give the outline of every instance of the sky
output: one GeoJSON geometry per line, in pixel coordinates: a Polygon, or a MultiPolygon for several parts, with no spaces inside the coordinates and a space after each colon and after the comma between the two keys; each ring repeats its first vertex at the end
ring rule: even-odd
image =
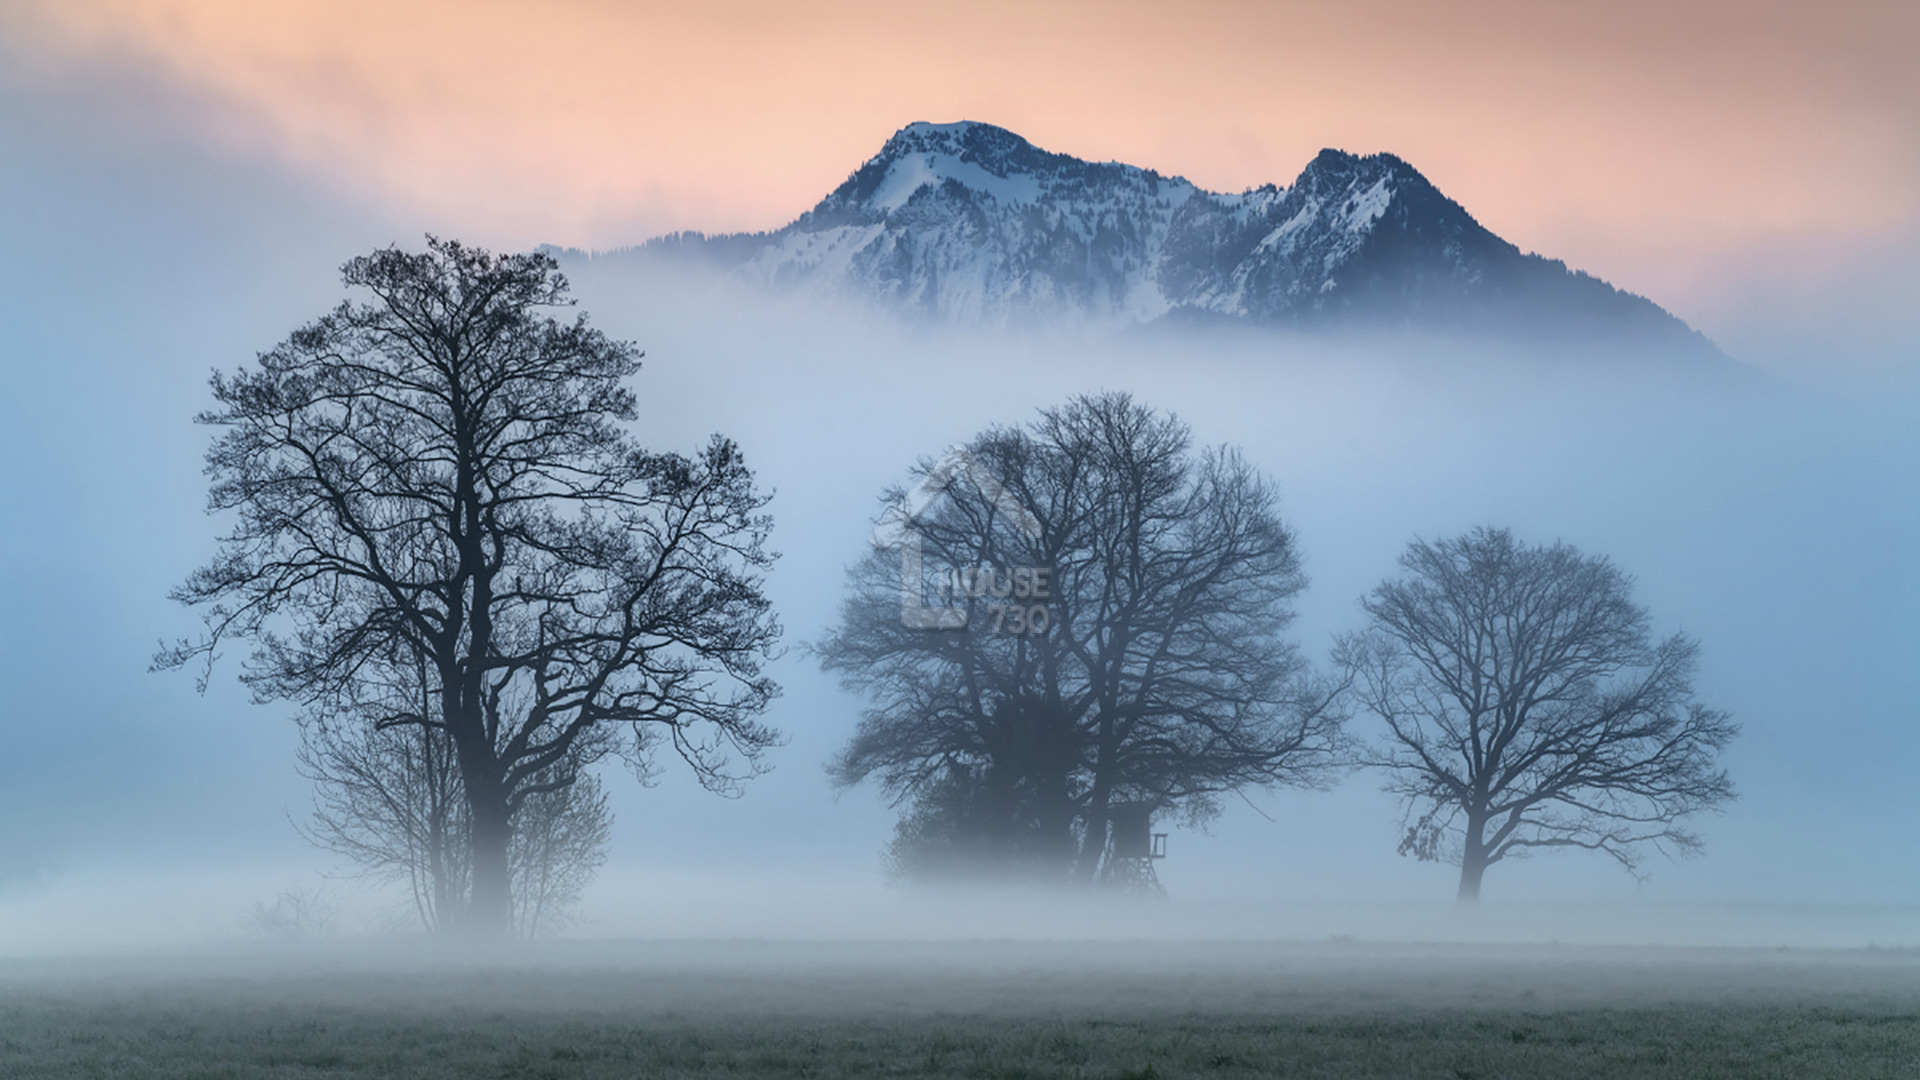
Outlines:
{"type": "MultiPolygon", "coordinates": [[[[288,823],[304,806],[284,709],[250,704],[228,674],[199,696],[187,677],[145,672],[155,644],[194,629],[164,592],[211,551],[195,425],[209,370],[236,366],[335,302],[344,258],[431,230],[505,248],[550,242],[606,249],[668,230],[774,228],[813,204],[908,121],[974,119],[1008,126],[1052,150],[1146,165],[1222,190],[1290,179],[1321,145],[1399,153],[1503,237],[1648,294],[1783,382],[1762,400],[1599,378],[1564,385],[1234,369],[1198,380],[1175,344],[1115,357],[994,340],[923,341],[666,282],[575,276],[597,321],[645,346],[643,439],[688,448],[716,428],[737,436],[776,490],[776,595],[794,643],[819,635],[869,527],[876,497],[915,457],[1083,389],[1128,388],[1189,418],[1202,441],[1236,441],[1276,479],[1308,556],[1300,638],[1317,655],[1406,540],[1492,520],[1610,553],[1638,575],[1658,626],[1696,632],[1708,649],[1703,690],[1749,725],[1730,763],[1745,798],[1708,829],[1709,858],[1661,868],[1644,889],[1602,864],[1545,859],[1488,886],[1519,898],[1911,905],[1920,888],[1907,829],[1919,760],[1914,499],[1920,214],[1920,77],[1906,54],[1919,29],[1911,5],[1177,5],[792,8],[786,5],[62,4],[0,1],[0,365],[0,455],[19,466],[0,490],[0,721],[0,947],[32,938],[42,917],[119,918],[166,890],[204,919],[316,870],[288,823]]],[[[832,793],[821,771],[859,706],[793,652],[779,666],[789,691],[770,718],[791,740],[744,799],[718,802],[671,774],[654,790],[614,782],[619,823],[608,879],[656,897],[697,879],[710,897],[758,880],[874,883],[891,816],[871,792],[832,793]]],[[[1329,795],[1273,794],[1175,842],[1188,894],[1340,900],[1452,895],[1446,871],[1393,857],[1394,809],[1358,780],[1329,795]]]]}
{"type": "Polygon", "coordinates": [[[276,164],[352,199],[485,244],[613,247],[677,228],[724,231],[778,227],[815,202],[908,121],[985,120],[1011,129],[1052,150],[1149,166],[1221,190],[1288,182],[1321,146],[1398,153],[1505,238],[1651,296],[1718,338],[1754,353],[1786,335],[1815,342],[1819,321],[1780,316],[1764,333],[1741,334],[1756,316],[1790,306],[1891,318],[1904,291],[1861,287],[1894,262],[1906,273],[1920,228],[1920,69],[1910,62],[1920,11],[1899,3],[1478,2],[902,4],[479,2],[111,0],[86,4],[7,0],[14,77],[30,94],[159,82],[172,100],[125,95],[143,137],[276,164]]]}

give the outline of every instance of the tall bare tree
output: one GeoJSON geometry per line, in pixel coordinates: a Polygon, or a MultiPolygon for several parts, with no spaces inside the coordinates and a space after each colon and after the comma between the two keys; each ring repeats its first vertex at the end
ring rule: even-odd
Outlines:
{"type": "Polygon", "coordinates": [[[1231,449],[1195,451],[1187,426],[1118,394],[1080,397],[1022,428],[990,430],[944,461],[920,461],[913,489],[888,492],[887,502],[913,511],[853,571],[841,623],[817,646],[824,664],[873,703],[832,772],[841,785],[874,778],[898,800],[923,800],[913,833],[943,836],[926,814],[964,804],[969,827],[999,849],[1087,881],[1104,866],[1113,803],[1144,803],[1199,819],[1215,811],[1218,796],[1252,786],[1323,783],[1342,739],[1333,687],[1315,678],[1286,634],[1292,598],[1304,585],[1293,536],[1277,516],[1272,488],[1231,449]],[[903,618],[903,581],[908,600],[925,590],[958,612],[948,621],[903,618]],[[1045,581],[1045,596],[1021,597],[1021,574],[1045,581]],[[963,782],[980,787],[964,799],[953,788],[963,782]]]}
{"type": "Polygon", "coordinates": [[[1369,761],[1389,774],[1388,790],[1402,797],[1407,817],[1402,854],[1459,863],[1459,899],[1477,900],[1486,868],[1544,847],[1601,851],[1637,875],[1648,849],[1684,855],[1701,849],[1700,837],[1685,828],[1686,819],[1732,800],[1735,790],[1716,759],[1738,730],[1726,713],[1693,701],[1698,645],[1681,633],[1654,641],[1647,611],[1631,599],[1632,580],[1604,557],[1588,556],[1567,545],[1528,546],[1503,529],[1481,528],[1454,539],[1413,542],[1399,560],[1406,576],[1380,584],[1362,603],[1371,625],[1336,648],[1361,703],[1384,723],[1388,736],[1369,761]]]}
{"type": "Polygon", "coordinates": [[[259,697],[316,706],[347,697],[374,657],[416,654],[426,658],[438,708],[397,710],[382,726],[434,726],[451,740],[470,821],[473,924],[497,934],[512,926],[509,855],[513,816],[590,732],[616,736],[616,750],[642,763],[660,738],[711,788],[728,792],[753,771],[777,735],[756,719],[778,690],[761,668],[779,633],[759,577],[768,566],[766,501],[735,445],[719,436],[694,457],[642,450],[622,427],[638,415],[628,381],[640,368],[639,350],[556,312],[571,304],[566,281],[545,254],[499,255],[430,237],[425,253],[385,249],[347,262],[343,282],[361,295],[299,330],[249,368],[212,377],[215,407],[198,418],[220,431],[208,455],[211,510],[234,521],[215,557],[174,592],[179,601],[205,609],[205,634],[160,653],[161,667],[200,662],[203,682],[222,644],[245,637],[257,646],[242,675],[259,697]]]}

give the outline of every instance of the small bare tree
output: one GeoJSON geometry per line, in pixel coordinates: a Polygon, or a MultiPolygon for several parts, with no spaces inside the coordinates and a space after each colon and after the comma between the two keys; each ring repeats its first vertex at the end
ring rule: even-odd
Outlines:
{"type": "MultiPolygon", "coordinates": [[[[574,920],[582,893],[605,860],[611,820],[607,798],[597,777],[582,771],[569,783],[547,786],[529,798],[519,812],[510,852],[515,928],[520,936],[530,939],[564,928],[574,920]]],[[[571,766],[564,764],[553,769],[555,775],[571,766]]]]}
{"type": "Polygon", "coordinates": [[[467,843],[461,793],[450,741],[428,727],[384,728],[317,720],[303,721],[297,757],[299,771],[314,784],[314,808],[306,823],[295,823],[303,836],[318,847],[350,860],[371,878],[404,880],[421,926],[432,933],[458,926],[466,903],[468,879],[464,848],[467,843]]]}
{"type": "MultiPolygon", "coordinates": [[[[440,723],[390,724],[387,718],[412,713],[433,718],[440,698],[427,657],[407,653],[371,658],[343,696],[302,716],[298,768],[316,786],[313,813],[300,831],[314,845],[350,860],[371,877],[404,880],[421,926],[432,934],[466,925],[472,881],[470,850],[471,823],[455,745],[440,723]]],[[[584,888],[604,860],[611,819],[604,791],[587,767],[613,750],[604,734],[590,732],[573,743],[567,755],[530,779],[528,795],[516,811],[508,852],[514,931],[527,939],[564,925],[584,888]]],[[[516,716],[531,705],[523,693],[502,698],[505,711],[516,716]]]]}
{"type": "Polygon", "coordinates": [[[338,914],[335,904],[319,889],[290,888],[279,893],[271,903],[257,900],[248,914],[248,921],[253,932],[265,938],[283,942],[300,942],[328,938],[336,933],[338,914]]]}
{"type": "Polygon", "coordinates": [[[297,752],[297,768],[314,786],[314,809],[307,823],[295,826],[318,847],[344,857],[373,877],[404,879],[421,925],[431,933],[457,926],[466,907],[469,878],[465,848],[469,841],[454,746],[442,728],[424,724],[385,725],[382,718],[411,709],[433,716],[435,701],[427,659],[416,654],[406,658],[377,657],[343,691],[343,699],[314,708],[300,718],[301,739],[297,752]]]}
{"type": "MultiPolygon", "coordinates": [[[[421,926],[431,933],[461,928],[470,902],[469,820],[453,745],[441,729],[419,725],[396,727],[310,718],[303,722],[298,757],[300,772],[315,784],[315,806],[301,833],[315,845],[351,860],[370,876],[404,881],[421,926]]],[[[541,789],[527,798],[515,815],[508,856],[515,934],[530,939],[566,925],[584,889],[603,861],[612,818],[601,783],[582,764],[583,749],[577,750],[536,779],[541,789]]]]}
{"type": "Polygon", "coordinates": [[[1653,641],[1647,612],[1631,600],[1631,579],[1605,558],[1584,555],[1568,545],[1526,546],[1503,529],[1481,528],[1455,539],[1412,543],[1400,559],[1407,576],[1381,584],[1362,602],[1372,625],[1340,642],[1336,653],[1364,707],[1384,721],[1388,737],[1366,762],[1389,773],[1388,790],[1402,797],[1407,817],[1401,853],[1460,864],[1459,899],[1474,901],[1488,866],[1545,847],[1602,851],[1638,877],[1646,849],[1689,855],[1702,846],[1683,821],[1732,800],[1735,791],[1716,757],[1739,730],[1725,713],[1692,701],[1698,644],[1681,633],[1653,641]]]}

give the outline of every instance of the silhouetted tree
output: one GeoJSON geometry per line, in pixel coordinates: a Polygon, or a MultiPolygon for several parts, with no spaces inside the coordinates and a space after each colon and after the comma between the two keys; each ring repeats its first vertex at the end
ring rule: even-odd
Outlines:
{"type": "Polygon", "coordinates": [[[386,249],[347,262],[342,279],[371,299],[346,302],[260,357],[255,367],[211,379],[216,406],[199,418],[220,431],[208,455],[211,509],[234,519],[216,557],[173,594],[205,609],[206,634],[161,652],[161,666],[203,661],[202,683],[222,644],[239,636],[257,645],[243,676],[258,697],[318,705],[347,698],[372,659],[416,653],[426,659],[438,710],[401,709],[381,726],[434,726],[451,741],[470,820],[473,924],[499,934],[511,927],[509,852],[513,818],[589,732],[618,732],[612,749],[642,764],[662,737],[711,789],[733,791],[777,736],[755,719],[777,691],[760,666],[779,634],[758,577],[768,565],[766,503],[734,444],[717,436],[694,458],[640,449],[620,426],[637,415],[626,381],[640,368],[637,348],[552,312],[571,303],[554,260],[542,254],[500,256],[431,237],[425,253],[386,249]]]}
{"type": "Polygon", "coordinates": [[[1455,539],[1412,543],[1400,559],[1407,576],[1381,584],[1362,602],[1371,625],[1336,648],[1361,703],[1384,722],[1388,735],[1369,762],[1389,772],[1388,789],[1402,797],[1408,815],[1401,853],[1460,864],[1459,898],[1476,900],[1487,867],[1540,848],[1579,848],[1603,852],[1637,875],[1644,850],[1695,853],[1702,842],[1681,824],[1689,816],[1719,807],[1735,795],[1716,755],[1738,732],[1725,713],[1692,701],[1698,645],[1681,633],[1653,641],[1647,612],[1631,600],[1631,579],[1603,557],[1586,556],[1568,545],[1527,546],[1502,529],[1481,528],[1455,539]]]}
{"type": "Polygon", "coordinates": [[[954,801],[951,784],[969,782],[970,828],[1008,859],[1093,881],[1106,851],[1110,803],[1142,802],[1200,819],[1217,810],[1216,797],[1249,786],[1322,783],[1334,763],[1342,729],[1332,687],[1317,681],[1285,634],[1292,598],[1304,585],[1293,537],[1276,516],[1271,488],[1231,449],[1195,452],[1186,426],[1118,394],[1078,398],[1023,428],[990,430],[945,459],[917,464],[914,490],[895,489],[874,550],[853,569],[842,619],[817,648],[824,665],[873,702],[831,773],[842,786],[872,778],[900,802],[940,793],[934,807],[954,801]],[[1020,596],[1022,575],[1045,582],[1045,598],[1020,596]]]}
{"type": "MultiPolygon", "coordinates": [[[[302,716],[298,768],[315,786],[315,805],[301,833],[317,846],[349,859],[370,875],[405,882],[420,924],[431,933],[455,930],[465,926],[472,883],[469,815],[453,745],[442,724],[381,725],[405,701],[416,701],[422,715],[433,715],[438,697],[428,681],[424,657],[403,663],[370,665],[356,682],[361,706],[347,713],[336,703],[302,716]]],[[[508,858],[515,933],[528,939],[565,925],[583,890],[603,861],[612,818],[599,780],[585,769],[596,753],[606,753],[606,740],[589,733],[529,785],[537,790],[516,811],[508,858]]]]}
{"type": "Polygon", "coordinates": [[[941,777],[921,787],[898,822],[885,856],[888,873],[895,878],[922,884],[967,879],[1020,877],[1035,867],[1026,865],[1015,838],[1009,835],[1010,822],[1004,806],[998,805],[996,784],[977,774],[980,770],[956,763],[941,777]]]}
{"type": "MultiPolygon", "coordinates": [[[[526,801],[516,821],[509,854],[515,927],[520,936],[532,938],[563,929],[574,921],[581,895],[605,860],[612,817],[602,785],[594,774],[581,771],[568,783],[557,785],[534,778],[540,790],[526,801]]],[[[576,763],[564,761],[551,767],[555,779],[565,770],[578,768],[576,763]]]]}
{"type": "Polygon", "coordinates": [[[385,718],[400,712],[395,697],[406,699],[424,716],[435,715],[435,697],[424,656],[397,664],[368,664],[350,690],[358,708],[331,701],[300,717],[301,741],[296,753],[300,774],[314,784],[314,808],[308,822],[297,826],[309,842],[348,859],[372,876],[405,881],[422,927],[433,933],[459,927],[470,902],[470,837],[456,754],[443,726],[425,724],[383,725],[385,718]],[[408,679],[407,666],[418,674],[408,679]]]}

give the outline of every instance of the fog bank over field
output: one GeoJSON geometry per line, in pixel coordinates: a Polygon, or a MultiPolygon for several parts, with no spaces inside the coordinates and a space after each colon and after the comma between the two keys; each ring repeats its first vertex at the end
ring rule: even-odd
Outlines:
{"type": "MultiPolygon", "coordinates": [[[[1456,908],[1443,887],[1418,895],[1313,902],[1249,889],[1240,899],[1181,896],[1186,878],[1173,879],[1174,896],[1153,901],[1064,891],[957,888],[937,892],[881,886],[876,873],[845,872],[833,877],[781,873],[758,877],[622,861],[603,875],[560,938],[582,944],[595,942],[680,943],[696,952],[700,943],[789,942],[860,949],[912,942],[941,943],[963,954],[972,942],[1014,942],[1078,946],[1086,956],[1140,946],[1227,942],[1403,946],[1423,943],[1483,947],[1727,949],[1913,957],[1920,912],[1911,904],[1660,901],[1645,898],[1484,900],[1478,908],[1456,908]]],[[[325,925],[272,931],[251,917],[252,908],[289,882],[311,887],[316,879],[309,868],[287,867],[277,874],[253,865],[96,879],[70,875],[13,891],[0,906],[0,955],[22,959],[218,964],[246,955],[395,957],[429,965],[455,961],[460,949],[422,938],[396,894],[352,881],[327,882],[308,893],[327,914],[325,925]]],[[[517,963],[535,961],[539,947],[518,946],[486,955],[517,963]]],[[[562,955],[611,963],[606,957],[569,947],[562,955]]],[[[1516,882],[1510,892],[1539,893],[1516,882]]]]}
{"type": "Polygon", "coordinates": [[[1442,943],[1179,941],[770,941],[569,942],[474,949],[279,946],[185,956],[167,953],[19,962],[0,974],[0,991],[53,996],[68,1008],[78,1003],[189,1010],[227,1022],[283,1012],[437,1019],[551,1016],[619,1024],[743,1022],[848,1017],[877,1022],[955,1014],[989,1018],[1258,1017],[1425,1014],[1465,1009],[1655,1009],[1674,1006],[1791,1007],[1838,996],[1853,1009],[1905,1011],[1920,997],[1912,952],[1550,946],[1464,946],[1442,943]]]}
{"type": "MultiPolygon", "coordinates": [[[[1593,901],[1487,900],[1476,910],[1453,907],[1445,894],[1325,903],[1254,894],[1238,900],[1181,897],[1152,901],[1040,890],[1016,891],[958,888],[940,893],[880,887],[872,876],[752,878],[679,869],[619,866],[604,875],[560,940],[591,942],[715,943],[788,942],[863,947],[912,942],[943,943],[961,952],[979,942],[1076,943],[1093,955],[1122,945],[1224,942],[1404,946],[1424,943],[1484,947],[1736,949],[1912,956],[1919,914],[1912,905],[1659,902],[1635,898],[1593,901]]],[[[252,907],[285,882],[311,883],[311,874],[271,873],[247,866],[133,877],[134,895],[98,880],[69,877],[13,892],[0,907],[0,955],[18,959],[216,963],[265,950],[265,955],[393,955],[432,965],[457,959],[460,948],[423,939],[392,892],[341,881],[310,892],[327,910],[328,923],[298,932],[271,932],[250,917],[252,907]]],[[[496,954],[515,963],[533,960],[541,950],[527,945],[496,954]]]]}
{"type": "MultiPolygon", "coordinates": [[[[1115,938],[1634,943],[1846,947],[1920,944],[1920,872],[1906,855],[1920,734],[1916,726],[1920,524],[1911,478],[1920,456],[1920,399],[1910,378],[1824,383],[1813,364],[1795,380],[1655,357],[1559,356],[1395,338],[1335,341],[1220,330],[1154,329],[1132,334],[916,326],[810,298],[763,296],[695,274],[667,276],[583,261],[566,267],[595,323],[649,351],[636,388],[644,443],[690,450],[714,430],[733,436],[771,490],[780,562],[768,583],[790,645],[773,670],[786,689],[767,718],[789,738],[738,800],[712,798],[665,761],[659,784],[643,789],[611,762],[604,770],[616,817],[609,864],[587,894],[574,937],[880,939],[1115,938]],[[931,897],[887,885],[879,859],[895,814],[869,789],[834,793],[821,766],[851,732],[862,704],[820,673],[805,649],[837,614],[845,570],[866,548],[883,488],[903,480],[912,461],[1086,391],[1124,390],[1189,422],[1199,443],[1235,443],[1276,483],[1310,577],[1293,634],[1317,663],[1412,536],[1442,537],[1485,523],[1609,556],[1634,575],[1658,633],[1685,630],[1705,646],[1698,693],[1745,725],[1725,760],[1742,798],[1700,824],[1707,855],[1682,863],[1653,858],[1641,885],[1602,858],[1558,855],[1505,862],[1489,873],[1481,912],[1455,912],[1451,869],[1396,856],[1400,813],[1370,774],[1352,775],[1331,792],[1248,793],[1202,830],[1170,821],[1169,857],[1156,868],[1171,899],[1145,906],[968,892],[931,897]]],[[[309,792],[292,771],[286,710],[247,704],[226,664],[203,699],[184,675],[146,676],[143,651],[191,622],[158,598],[208,547],[218,525],[201,516],[189,418],[207,368],[242,363],[240,348],[160,353],[166,397],[134,424],[164,446],[164,484],[131,489],[142,469],[105,442],[60,468],[124,499],[142,530],[89,530],[81,550],[118,570],[107,670],[82,669],[54,643],[76,638],[71,597],[15,566],[23,655],[51,658],[13,674],[36,710],[57,706],[75,722],[44,734],[44,770],[14,790],[11,872],[0,876],[0,952],[38,954],[233,942],[255,934],[248,912],[287,888],[324,893],[339,936],[388,935],[407,926],[407,906],[304,847],[287,822],[305,815],[309,792]],[[87,718],[104,714],[131,726],[125,739],[87,718]]],[[[304,274],[299,289],[247,318],[247,347],[265,347],[339,294],[304,274]]],[[[23,541],[42,566],[54,565],[61,531],[45,524],[23,541]]]]}

